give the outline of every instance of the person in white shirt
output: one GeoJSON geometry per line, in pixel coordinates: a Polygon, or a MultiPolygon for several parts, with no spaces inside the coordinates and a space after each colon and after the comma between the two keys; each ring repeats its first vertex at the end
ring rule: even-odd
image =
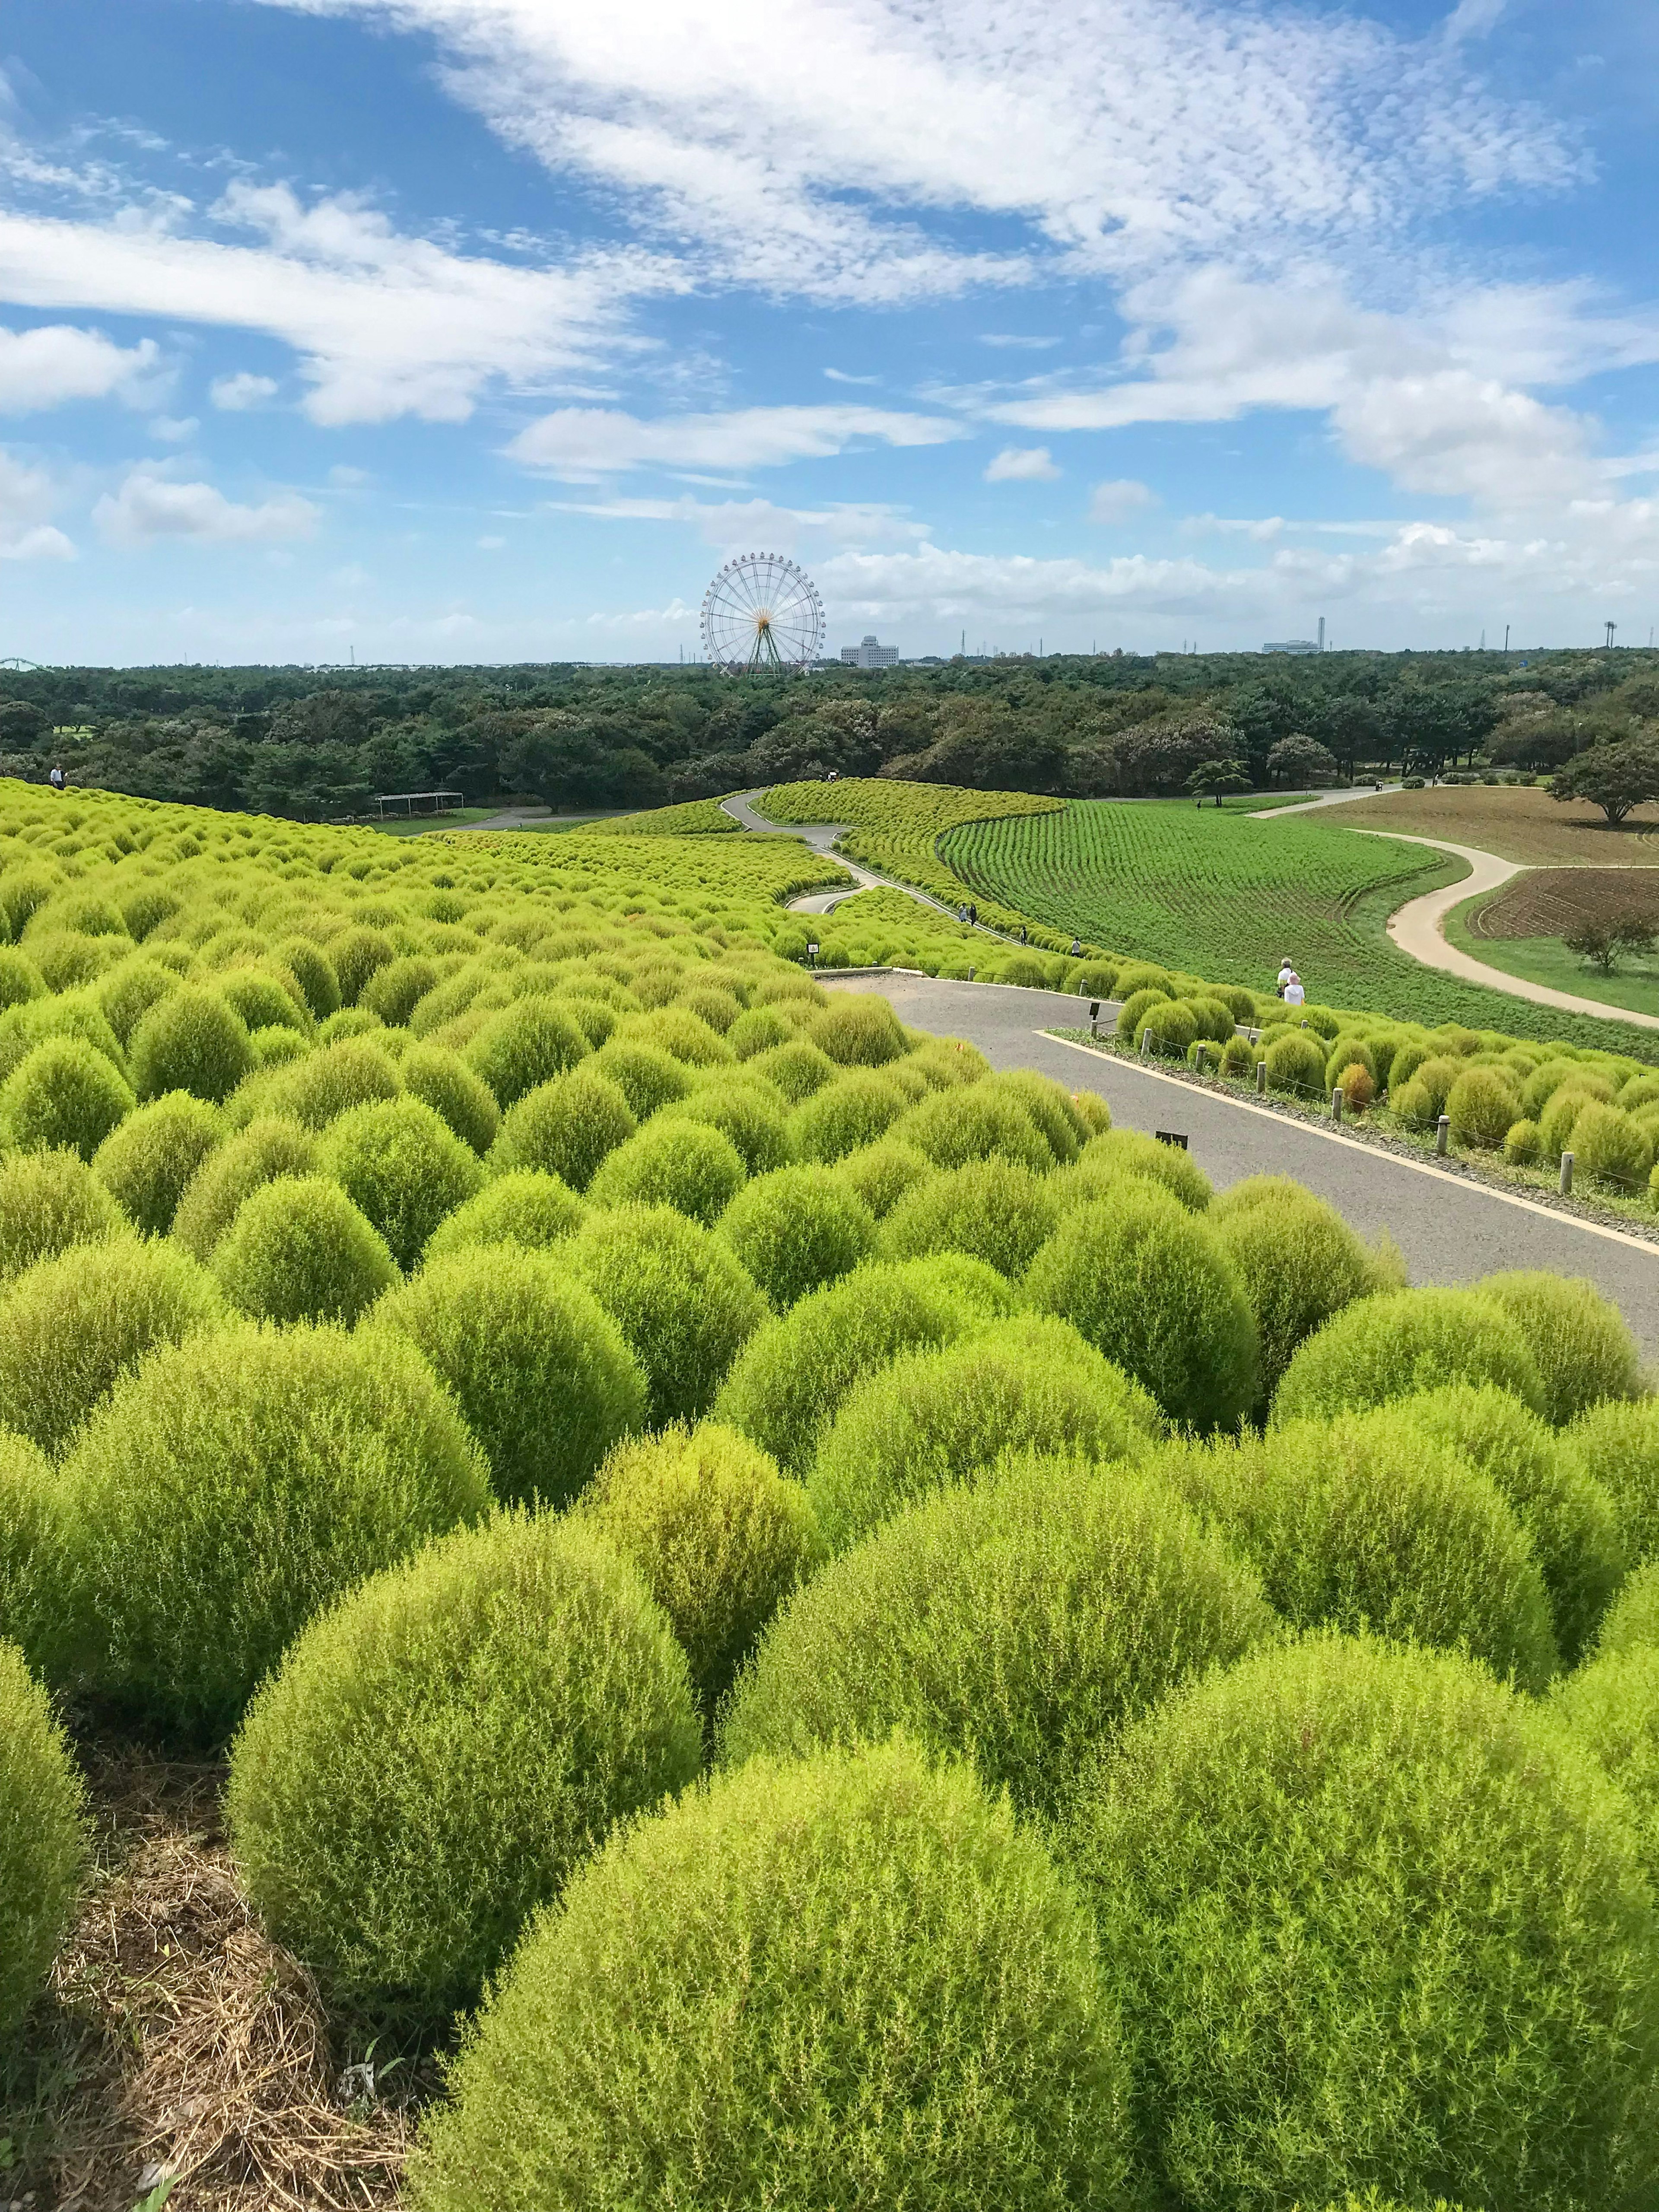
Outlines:
{"type": "Polygon", "coordinates": [[[1282,963],[1276,980],[1276,988],[1279,994],[1282,997],[1286,985],[1294,978],[1296,971],[1287,957],[1282,963]]]}
{"type": "Polygon", "coordinates": [[[1305,991],[1298,977],[1293,972],[1284,989],[1283,995],[1285,1004],[1298,1006],[1305,1002],[1305,991]]]}

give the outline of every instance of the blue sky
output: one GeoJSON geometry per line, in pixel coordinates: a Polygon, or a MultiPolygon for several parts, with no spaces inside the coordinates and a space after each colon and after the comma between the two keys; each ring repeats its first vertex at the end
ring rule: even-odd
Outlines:
{"type": "Polygon", "coordinates": [[[633,659],[692,657],[702,587],[732,551],[790,551],[819,583],[833,647],[872,630],[904,650],[1249,647],[1327,623],[1338,646],[1591,643],[1608,618],[1635,644],[1659,621],[1659,9],[1629,0],[1402,0],[1374,8],[1164,0],[5,0],[0,34],[0,652],[48,661],[633,659]]]}

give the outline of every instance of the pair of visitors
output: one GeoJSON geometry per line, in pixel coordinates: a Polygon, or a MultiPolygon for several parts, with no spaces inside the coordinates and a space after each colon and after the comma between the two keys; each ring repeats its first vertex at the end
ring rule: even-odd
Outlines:
{"type": "Polygon", "coordinates": [[[1305,990],[1291,962],[1286,958],[1282,964],[1277,981],[1277,994],[1288,1005],[1297,1006],[1305,1003],[1305,990]]]}

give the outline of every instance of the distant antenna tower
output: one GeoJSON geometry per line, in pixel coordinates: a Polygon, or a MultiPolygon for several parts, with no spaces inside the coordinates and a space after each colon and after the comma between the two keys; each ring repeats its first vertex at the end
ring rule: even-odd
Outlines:
{"type": "Polygon", "coordinates": [[[1322,615],[1318,621],[1317,640],[1319,653],[1323,653],[1326,649],[1326,618],[1322,615]]]}
{"type": "Polygon", "coordinates": [[[1618,625],[1615,621],[1607,621],[1605,624],[1606,637],[1605,641],[1606,648],[1611,650],[1613,646],[1614,637],[1618,625]]]}

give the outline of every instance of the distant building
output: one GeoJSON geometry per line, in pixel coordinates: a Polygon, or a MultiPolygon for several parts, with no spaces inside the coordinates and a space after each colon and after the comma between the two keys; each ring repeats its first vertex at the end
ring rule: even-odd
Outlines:
{"type": "Polygon", "coordinates": [[[842,648],[840,657],[842,664],[863,669],[881,669],[895,665],[899,658],[897,648],[881,646],[873,634],[867,634],[858,646],[842,648]]]}
{"type": "Polygon", "coordinates": [[[1294,640],[1274,643],[1265,643],[1261,650],[1266,653],[1302,654],[1306,653],[1322,653],[1325,649],[1326,619],[1322,616],[1318,624],[1318,635],[1316,640],[1294,640]]]}

